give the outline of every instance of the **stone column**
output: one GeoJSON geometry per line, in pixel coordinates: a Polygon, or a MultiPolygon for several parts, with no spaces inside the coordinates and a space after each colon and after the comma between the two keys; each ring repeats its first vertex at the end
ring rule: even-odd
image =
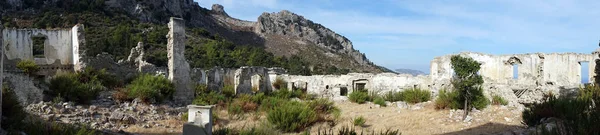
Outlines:
{"type": "Polygon", "coordinates": [[[175,101],[185,104],[191,103],[194,95],[190,76],[190,68],[188,63],[184,55],[185,43],[186,39],[185,34],[185,24],[183,19],[179,18],[175,18],[171,17],[168,26],[170,30],[167,36],[168,40],[168,46],[167,44],[168,54],[168,79],[174,83],[175,89],[174,97],[175,101]]]}

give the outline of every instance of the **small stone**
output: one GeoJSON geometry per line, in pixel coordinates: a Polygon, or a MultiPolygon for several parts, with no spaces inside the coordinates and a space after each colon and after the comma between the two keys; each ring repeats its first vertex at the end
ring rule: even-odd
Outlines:
{"type": "Polygon", "coordinates": [[[464,122],[469,122],[473,119],[472,118],[471,116],[467,116],[463,121],[464,122]]]}
{"type": "Polygon", "coordinates": [[[141,127],[145,128],[149,128],[151,127],[147,124],[146,124],[141,127]]]}
{"type": "Polygon", "coordinates": [[[510,118],[504,117],[505,121],[507,122],[511,122],[512,120],[510,118]]]}

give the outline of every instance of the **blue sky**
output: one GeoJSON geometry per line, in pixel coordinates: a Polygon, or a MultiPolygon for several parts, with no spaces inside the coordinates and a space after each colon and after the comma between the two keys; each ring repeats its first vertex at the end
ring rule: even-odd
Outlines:
{"type": "Polygon", "coordinates": [[[257,17],[264,12],[278,12],[282,10],[289,10],[315,22],[319,23],[348,38],[353,42],[354,48],[366,54],[368,58],[376,64],[392,69],[401,68],[415,69],[429,73],[430,62],[434,57],[466,51],[479,52],[493,54],[509,54],[543,52],[547,53],[556,52],[567,52],[590,53],[597,48],[600,37],[600,1],[588,0],[569,1],[563,0],[454,0],[349,0],[199,0],[195,0],[203,7],[210,9],[211,5],[216,3],[224,6],[226,11],[230,16],[251,21],[256,21],[257,17]]]}

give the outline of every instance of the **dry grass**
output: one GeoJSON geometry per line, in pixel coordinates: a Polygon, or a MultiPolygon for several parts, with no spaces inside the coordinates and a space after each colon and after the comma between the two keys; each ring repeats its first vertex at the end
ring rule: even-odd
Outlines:
{"type": "MultiPolygon", "coordinates": [[[[433,102],[426,104],[424,108],[419,110],[400,109],[394,105],[387,107],[376,108],[374,104],[369,103],[365,104],[359,104],[348,102],[335,102],[335,105],[342,110],[341,120],[337,125],[333,127],[336,130],[344,126],[352,126],[353,118],[363,116],[367,121],[364,127],[358,126],[354,127],[357,131],[376,132],[388,129],[399,129],[402,133],[408,135],[419,134],[491,134],[517,130],[525,127],[521,123],[521,112],[513,109],[494,105],[482,110],[478,113],[474,113],[473,120],[469,123],[456,119],[457,113],[450,118],[450,110],[435,110],[433,102]],[[505,120],[510,118],[510,121],[505,120]]],[[[239,129],[242,128],[250,128],[259,125],[266,120],[264,112],[259,114],[249,113],[242,119],[229,119],[226,109],[219,109],[215,110],[220,118],[213,129],[224,127],[239,129]],[[262,115],[257,117],[256,115],[262,115]]],[[[181,133],[183,123],[179,121],[172,121],[168,124],[177,125],[179,128],[169,129],[146,129],[139,127],[131,127],[126,131],[135,133],[152,134],[167,134],[170,130],[174,130],[176,134],[181,133]]],[[[310,128],[311,134],[317,134],[319,129],[331,129],[329,123],[318,123],[310,128]]]]}
{"type": "MultiPolygon", "coordinates": [[[[521,123],[520,111],[512,111],[508,109],[503,109],[499,106],[491,106],[475,116],[470,124],[450,118],[449,119],[450,110],[435,110],[433,103],[427,104],[423,109],[415,110],[400,109],[395,106],[376,108],[374,104],[358,104],[347,102],[336,102],[336,106],[342,110],[342,122],[333,128],[338,129],[344,126],[352,125],[352,118],[362,116],[367,120],[366,127],[356,127],[357,130],[364,130],[365,132],[378,131],[389,129],[399,129],[404,134],[482,134],[497,133],[507,131],[516,130],[523,127],[521,123]],[[510,119],[510,122],[506,122],[505,117],[510,119]]],[[[316,134],[319,128],[326,129],[331,128],[326,124],[320,124],[312,127],[311,133],[316,134]]]]}

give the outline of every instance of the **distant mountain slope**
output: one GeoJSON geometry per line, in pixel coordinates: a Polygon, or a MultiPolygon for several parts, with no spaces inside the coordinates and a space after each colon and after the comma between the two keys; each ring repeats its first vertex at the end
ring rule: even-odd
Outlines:
{"type": "Polygon", "coordinates": [[[425,73],[421,71],[417,70],[409,69],[396,69],[395,72],[402,74],[410,74],[415,76],[418,75],[425,75],[425,73]]]}
{"type": "MultiPolygon", "coordinates": [[[[277,56],[298,56],[308,63],[307,67],[312,69],[332,66],[341,69],[348,69],[352,72],[381,72],[386,71],[369,61],[364,54],[354,49],[350,40],[321,25],[289,11],[285,10],[275,13],[264,13],[257,17],[257,21],[246,21],[230,17],[221,5],[212,5],[211,10],[201,7],[192,0],[89,0],[69,1],[41,0],[37,1],[25,0],[14,0],[6,1],[0,0],[0,13],[7,14],[23,13],[25,15],[15,15],[27,20],[27,15],[44,14],[54,10],[67,13],[84,14],[90,11],[108,16],[112,19],[122,20],[121,13],[127,14],[128,18],[135,18],[139,21],[163,25],[167,23],[169,17],[180,17],[186,20],[187,27],[194,28],[202,28],[214,35],[221,37],[238,45],[246,45],[264,48],[268,52],[272,53],[277,56]]],[[[109,53],[122,52],[118,55],[126,54],[135,43],[128,43],[117,48],[99,47],[110,50],[109,53]]],[[[65,19],[75,19],[80,17],[61,14],[58,18],[65,19]]],[[[29,21],[34,23],[39,20],[34,19],[29,21]]],[[[143,29],[138,31],[145,31],[153,29],[143,29]]],[[[113,27],[102,24],[99,26],[113,27]]],[[[48,20],[51,22],[60,20],[48,20]]],[[[89,41],[97,42],[93,39],[89,41]]]]}

